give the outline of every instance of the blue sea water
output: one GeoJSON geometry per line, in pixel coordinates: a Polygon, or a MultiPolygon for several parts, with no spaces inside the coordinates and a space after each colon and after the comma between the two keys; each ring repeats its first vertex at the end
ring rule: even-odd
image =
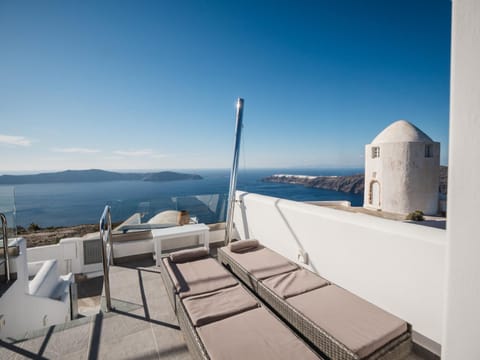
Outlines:
{"type": "MultiPolygon", "coordinates": [[[[15,225],[27,226],[33,222],[43,227],[54,226],[66,226],[97,223],[105,205],[112,205],[112,218],[113,222],[123,220],[136,212],[141,212],[147,219],[160,211],[170,209],[188,209],[192,216],[200,216],[200,220],[208,223],[225,219],[225,206],[229,183],[229,170],[191,170],[204,178],[200,180],[192,180],[165,182],[124,181],[81,183],[63,183],[14,185],[16,214],[15,225]],[[209,214],[199,212],[199,205],[208,204],[209,214]],[[207,195],[209,194],[222,194],[218,196],[195,197],[195,195],[207,195]]],[[[315,200],[319,201],[338,200],[348,200],[355,206],[360,206],[363,201],[363,196],[327,190],[311,188],[299,185],[271,183],[261,182],[262,178],[277,173],[305,175],[347,175],[363,173],[363,169],[265,169],[261,170],[240,170],[236,189],[245,191],[300,201],[315,200]]]]}

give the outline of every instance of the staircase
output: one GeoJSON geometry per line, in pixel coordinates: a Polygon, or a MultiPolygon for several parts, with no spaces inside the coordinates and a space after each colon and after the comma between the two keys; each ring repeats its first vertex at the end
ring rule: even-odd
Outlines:
{"type": "Polygon", "coordinates": [[[6,242],[7,246],[0,254],[2,260],[0,269],[0,339],[11,337],[20,337],[29,331],[57,324],[63,323],[72,319],[72,306],[76,301],[72,297],[71,289],[74,284],[73,274],[59,276],[57,260],[48,260],[41,263],[27,263],[26,239],[16,238],[6,242]]]}

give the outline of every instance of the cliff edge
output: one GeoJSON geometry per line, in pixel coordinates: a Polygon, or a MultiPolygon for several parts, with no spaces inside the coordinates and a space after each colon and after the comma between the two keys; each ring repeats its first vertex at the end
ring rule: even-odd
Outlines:
{"type": "MultiPolygon", "coordinates": [[[[364,174],[360,174],[345,176],[310,176],[300,175],[277,174],[261,179],[265,182],[297,184],[315,188],[338,191],[347,193],[358,194],[362,194],[364,191],[364,174]]],[[[448,167],[444,166],[440,166],[440,182],[439,191],[442,195],[447,193],[448,173],[448,167]]]]}

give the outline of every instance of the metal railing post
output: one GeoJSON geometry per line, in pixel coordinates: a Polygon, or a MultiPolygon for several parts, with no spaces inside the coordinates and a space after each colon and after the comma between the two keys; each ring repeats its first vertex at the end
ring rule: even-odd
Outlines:
{"type": "Polygon", "coordinates": [[[107,205],[104,210],[99,223],[100,233],[100,238],[102,245],[102,257],[104,277],[105,294],[106,302],[106,312],[112,311],[111,300],[110,288],[109,275],[109,266],[114,263],[111,255],[113,250],[112,245],[111,215],[111,211],[110,206],[107,205]]]}
{"type": "Polygon", "coordinates": [[[240,152],[241,133],[243,125],[243,115],[244,99],[238,98],[237,102],[235,139],[234,148],[234,154],[230,178],[230,182],[228,202],[227,219],[225,239],[225,244],[228,245],[232,239],[233,227],[233,219],[235,200],[235,195],[237,180],[237,175],[240,152]]]}
{"type": "Polygon", "coordinates": [[[10,266],[9,261],[8,244],[8,240],[7,221],[6,216],[2,213],[0,213],[0,216],[2,224],[3,245],[5,262],[5,266],[4,264],[5,270],[6,282],[10,282],[10,266]]]}

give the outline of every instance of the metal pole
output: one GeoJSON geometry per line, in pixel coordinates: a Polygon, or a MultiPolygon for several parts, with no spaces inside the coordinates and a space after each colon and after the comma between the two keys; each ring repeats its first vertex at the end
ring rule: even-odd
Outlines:
{"type": "Polygon", "coordinates": [[[5,261],[5,270],[6,282],[10,282],[10,267],[9,262],[8,243],[7,222],[6,216],[2,213],[0,213],[0,216],[2,224],[3,244],[4,253],[5,261]]]}
{"type": "Polygon", "coordinates": [[[111,208],[109,205],[108,210],[108,216],[107,221],[108,227],[107,238],[107,242],[109,246],[108,257],[109,255],[109,265],[114,265],[113,247],[112,238],[112,229],[111,212],[111,208]]]}
{"type": "Polygon", "coordinates": [[[237,108],[236,115],[236,127],[235,134],[234,153],[232,166],[230,178],[230,182],[228,202],[227,220],[226,229],[225,240],[225,244],[228,245],[232,239],[233,231],[233,220],[235,200],[235,195],[237,179],[237,175],[240,151],[240,147],[241,133],[243,125],[243,115],[244,99],[238,97],[236,108],[237,108]]]}
{"type": "Polygon", "coordinates": [[[108,312],[112,309],[111,302],[110,288],[109,277],[110,253],[112,251],[111,244],[111,225],[110,206],[106,206],[103,213],[99,223],[100,233],[100,239],[102,246],[102,257],[104,277],[105,294],[106,304],[106,312],[108,312]],[[107,249],[107,244],[109,245],[109,249],[107,249]],[[105,239],[105,235],[108,237],[105,239]]]}

